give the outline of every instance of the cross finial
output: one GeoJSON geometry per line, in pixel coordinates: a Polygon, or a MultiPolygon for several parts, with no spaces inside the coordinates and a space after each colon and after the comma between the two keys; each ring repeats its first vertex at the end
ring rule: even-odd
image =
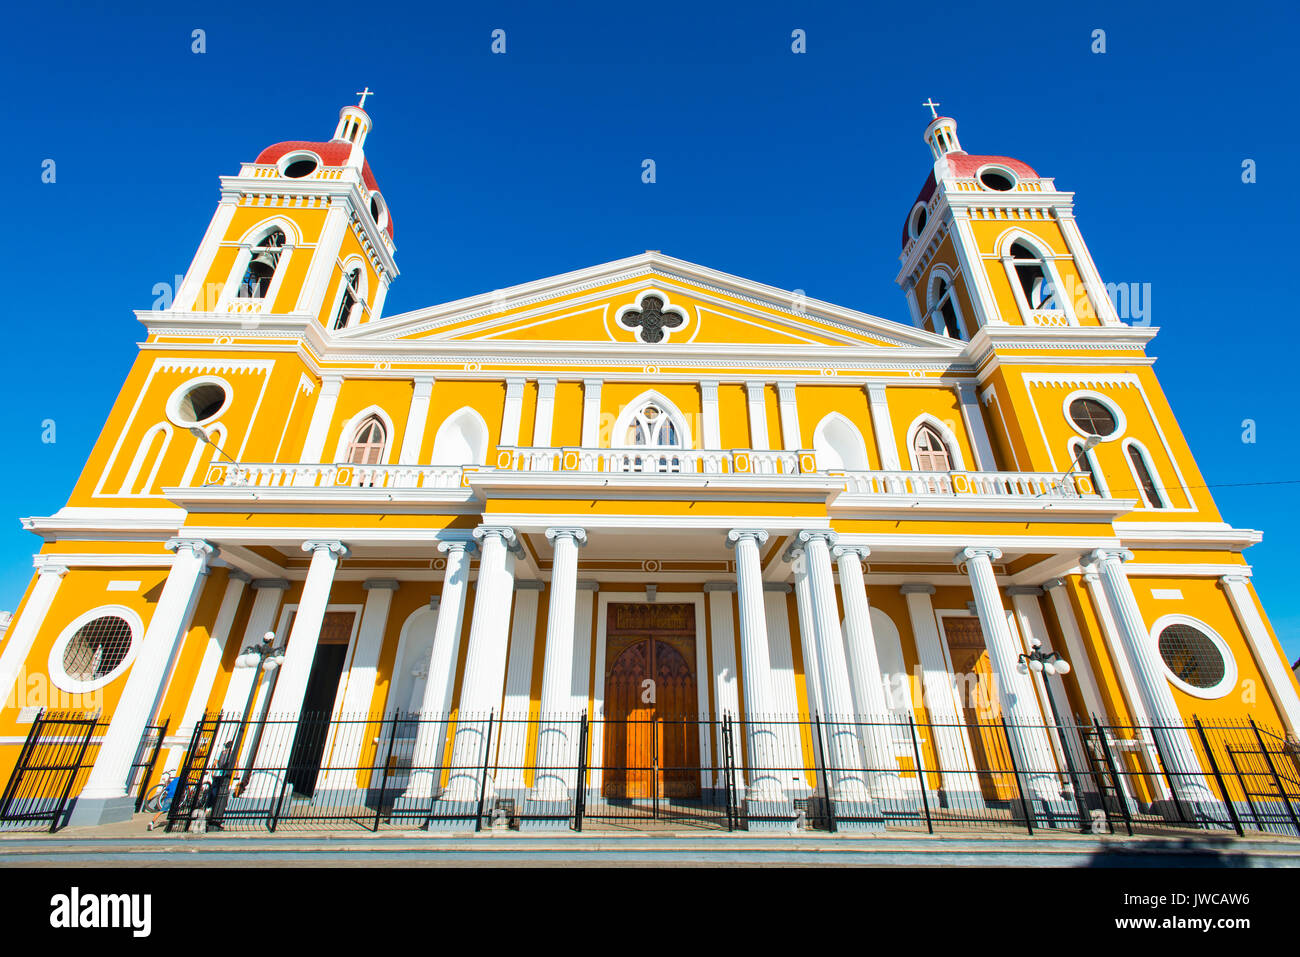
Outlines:
{"type": "Polygon", "coordinates": [[[932,98],[928,98],[927,101],[920,105],[930,108],[932,113],[932,118],[937,118],[937,112],[936,107],[942,104],[933,101],[932,98]]]}
{"type": "Polygon", "coordinates": [[[361,98],[359,106],[364,109],[365,100],[367,96],[375,95],[374,92],[369,90],[368,85],[361,91],[357,91],[354,95],[360,96],[361,98]]]}

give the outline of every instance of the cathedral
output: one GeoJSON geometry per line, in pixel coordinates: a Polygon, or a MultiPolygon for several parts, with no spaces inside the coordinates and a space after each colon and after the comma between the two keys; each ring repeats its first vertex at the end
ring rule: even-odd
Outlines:
{"type": "Polygon", "coordinates": [[[846,826],[1007,806],[1011,820],[1103,812],[1237,816],[1293,791],[1300,698],[1242,554],[1262,533],[1223,522],[1146,353],[1157,329],[1122,323],[1073,214],[1073,195],[1020,159],[966,152],[953,119],[931,111],[913,204],[900,195],[899,285],[911,321],[891,321],[652,251],[395,316],[384,309],[397,269],[394,217],[364,151],[373,126],[363,98],[342,110],[330,140],[277,142],[220,180],[220,200],[169,308],[137,312],[144,340],[64,508],[21,521],[40,541],[33,578],[3,642],[0,773],[10,802],[37,744],[32,727],[53,714],[84,714],[93,722],[67,786],[73,824],[126,820],[163,773],[235,781],[219,802],[229,822],[262,802],[280,816],[345,791],[380,816],[412,805],[477,827],[495,816],[554,824],[615,807],[725,807],[728,824],[787,826],[831,798],[846,826]],[[1206,728],[1244,728],[1241,746],[1212,747],[1206,728]]]}

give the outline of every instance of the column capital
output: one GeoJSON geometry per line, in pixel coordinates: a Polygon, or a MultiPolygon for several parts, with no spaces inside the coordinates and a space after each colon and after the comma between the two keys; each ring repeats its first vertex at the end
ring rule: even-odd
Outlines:
{"type": "Polygon", "coordinates": [[[586,591],[599,592],[599,583],[594,580],[580,580],[575,584],[578,591],[586,591]]]}
{"type": "Polygon", "coordinates": [[[587,542],[587,535],[584,529],[572,527],[553,527],[545,530],[545,537],[553,546],[556,542],[557,538],[566,537],[572,539],[578,547],[584,546],[587,542]]]}
{"type": "Polygon", "coordinates": [[[481,542],[490,537],[499,538],[508,549],[514,550],[518,541],[516,533],[512,527],[499,525],[490,525],[486,524],[479,526],[473,530],[473,538],[481,542]]]}
{"type": "Polygon", "coordinates": [[[933,595],[937,592],[934,585],[927,583],[905,583],[900,588],[900,593],[904,595],[917,594],[933,595]]]}
{"type": "Polygon", "coordinates": [[[1248,573],[1241,572],[1239,573],[1231,573],[1219,576],[1219,580],[1221,584],[1228,585],[1234,584],[1243,585],[1250,583],[1251,577],[1248,573]]]}
{"type": "Polygon", "coordinates": [[[277,589],[282,591],[287,590],[290,586],[289,580],[282,578],[264,578],[252,580],[251,586],[254,590],[267,589],[277,589]]]}
{"type": "Polygon", "coordinates": [[[828,548],[836,543],[838,539],[838,534],[830,529],[805,529],[798,532],[796,536],[796,540],[802,546],[809,544],[815,540],[823,540],[828,548]]]}
{"type": "Polygon", "coordinates": [[[853,545],[835,544],[831,551],[833,557],[837,559],[852,555],[856,555],[860,561],[865,561],[870,556],[871,552],[869,547],[861,545],[853,545]]]}
{"type": "Polygon", "coordinates": [[[769,533],[764,529],[745,529],[733,529],[728,532],[726,537],[728,547],[732,547],[741,540],[753,540],[756,544],[760,546],[766,543],[769,538],[769,533]]]}
{"type": "Polygon", "coordinates": [[[1011,585],[1004,589],[1007,594],[1011,596],[1022,596],[1039,597],[1044,594],[1043,588],[1038,586],[1026,585],[1011,585]]]}
{"type": "Polygon", "coordinates": [[[589,377],[582,380],[583,389],[600,389],[603,385],[603,379],[599,378],[591,378],[589,377]]]}
{"type": "Polygon", "coordinates": [[[1125,548],[1111,548],[1095,549],[1085,554],[1082,559],[1085,564],[1094,564],[1099,566],[1105,563],[1121,563],[1134,560],[1133,552],[1125,548]]]}
{"type": "Polygon", "coordinates": [[[49,556],[36,555],[33,559],[34,566],[39,574],[50,574],[55,575],[61,579],[68,573],[69,567],[49,556]]]}
{"type": "Polygon", "coordinates": [[[981,556],[986,558],[991,562],[1002,558],[1002,553],[1000,549],[993,547],[967,547],[956,554],[953,559],[954,564],[959,565],[981,556]]]}
{"type": "Polygon", "coordinates": [[[182,550],[187,550],[193,553],[195,557],[207,561],[217,554],[218,549],[205,540],[193,538],[171,537],[163,544],[169,551],[178,552],[182,550]]]}
{"type": "Polygon", "coordinates": [[[1057,588],[1062,588],[1066,586],[1066,580],[1062,577],[1056,577],[1043,583],[1042,587],[1046,592],[1057,588]]]}
{"type": "Polygon", "coordinates": [[[387,590],[396,591],[400,586],[400,582],[395,579],[366,579],[363,583],[363,590],[387,590]]]}
{"type": "Polygon", "coordinates": [[[1081,576],[1082,580],[1087,584],[1097,584],[1100,580],[1100,574],[1094,569],[1084,571],[1081,576]]]}
{"type": "Polygon", "coordinates": [[[446,540],[438,542],[437,546],[437,550],[445,554],[457,553],[458,554],[472,555],[478,548],[477,544],[471,540],[455,539],[457,540],[446,540]]]}
{"type": "Polygon", "coordinates": [[[516,591],[542,591],[545,587],[545,582],[535,579],[516,579],[514,585],[516,591]]]}
{"type": "Polygon", "coordinates": [[[793,589],[789,583],[781,582],[769,582],[763,582],[763,591],[775,593],[790,593],[793,589]]]}
{"type": "Polygon", "coordinates": [[[418,373],[413,376],[414,391],[413,398],[429,398],[436,380],[434,374],[418,373]]]}
{"type": "Polygon", "coordinates": [[[336,559],[341,559],[349,555],[349,548],[339,540],[308,540],[301,545],[303,551],[314,553],[320,550],[327,550],[336,559]]]}
{"type": "Polygon", "coordinates": [[[704,592],[708,593],[713,592],[735,592],[737,588],[736,582],[722,581],[709,581],[704,583],[703,588],[704,592]]]}
{"type": "Polygon", "coordinates": [[[252,576],[243,570],[232,566],[227,566],[228,579],[241,581],[247,584],[252,581],[252,576]]]}

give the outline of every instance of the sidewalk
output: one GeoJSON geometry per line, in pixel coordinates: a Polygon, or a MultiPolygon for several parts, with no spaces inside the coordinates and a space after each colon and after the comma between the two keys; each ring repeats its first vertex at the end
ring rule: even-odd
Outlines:
{"type": "Polygon", "coordinates": [[[92,827],[69,827],[57,833],[11,832],[0,834],[0,867],[167,866],[251,865],[266,866],[766,866],[818,866],[927,867],[931,866],[1064,867],[1300,867],[1300,841],[1293,839],[1243,838],[1220,834],[1132,837],[1112,835],[919,834],[903,832],[702,833],[698,831],[622,832],[529,831],[439,832],[405,831],[228,831],[193,834],[144,830],[149,816],[140,814],[132,821],[92,827]]]}

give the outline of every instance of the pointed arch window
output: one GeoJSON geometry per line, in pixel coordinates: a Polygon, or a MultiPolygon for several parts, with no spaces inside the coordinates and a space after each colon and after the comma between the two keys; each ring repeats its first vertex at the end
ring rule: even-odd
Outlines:
{"type": "Polygon", "coordinates": [[[351,464],[362,464],[369,465],[380,464],[386,447],[387,438],[385,426],[378,416],[373,415],[366,418],[358,428],[347,450],[346,461],[351,464]]]}
{"type": "Polygon", "coordinates": [[[1082,450],[1083,439],[1074,439],[1069,444],[1069,448],[1071,460],[1076,462],[1076,470],[1081,469],[1088,474],[1093,489],[1096,494],[1106,496],[1107,492],[1097,460],[1092,450],[1082,450]]]}
{"type": "Polygon", "coordinates": [[[655,402],[651,401],[644,404],[633,416],[627,427],[624,439],[624,444],[631,447],[680,448],[682,444],[681,438],[671,416],[655,402]]]}
{"type": "Polygon", "coordinates": [[[261,299],[265,297],[272,283],[287,242],[286,234],[280,228],[273,228],[257,243],[252,247],[248,263],[239,286],[238,298],[261,299]]]}
{"type": "Polygon", "coordinates": [[[933,472],[946,472],[952,470],[952,458],[947,446],[934,428],[928,425],[922,425],[917,431],[913,441],[913,449],[918,470],[933,472]]]}
{"type": "Polygon", "coordinates": [[[346,328],[350,323],[359,305],[361,297],[360,287],[362,270],[358,267],[351,270],[344,278],[343,290],[333,326],[334,331],[346,328]]]}
{"type": "Polygon", "coordinates": [[[1026,302],[1031,310],[1052,310],[1060,308],[1056,301],[1056,293],[1043,258],[1025,243],[1018,241],[1011,245],[1010,252],[1013,269],[1022,291],[1026,302]]]}
{"type": "Polygon", "coordinates": [[[956,303],[952,284],[944,277],[937,277],[932,296],[933,305],[931,312],[933,328],[936,333],[958,340],[964,340],[965,336],[956,303]]]}
{"type": "Polygon", "coordinates": [[[1162,495],[1159,485],[1154,476],[1154,472],[1149,463],[1142,449],[1135,443],[1130,442],[1127,446],[1126,450],[1137,484],[1143,495],[1147,506],[1151,508],[1167,508],[1168,504],[1162,495]]]}

